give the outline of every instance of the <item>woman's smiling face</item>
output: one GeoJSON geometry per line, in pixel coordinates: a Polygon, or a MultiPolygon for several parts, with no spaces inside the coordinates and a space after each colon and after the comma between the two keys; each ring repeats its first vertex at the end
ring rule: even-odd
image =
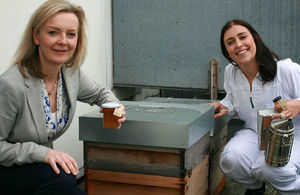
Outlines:
{"type": "Polygon", "coordinates": [[[38,44],[39,55],[41,66],[55,65],[60,65],[64,63],[71,58],[75,50],[77,45],[78,35],[78,30],[79,24],[77,16],[74,13],[60,12],[49,18],[41,28],[39,33],[33,35],[34,41],[37,46],[38,44]]]}
{"type": "Polygon", "coordinates": [[[234,25],[226,31],[224,35],[224,40],[225,46],[230,57],[234,61],[238,64],[241,65],[248,65],[252,63],[256,63],[256,45],[252,35],[251,34],[249,30],[245,27],[241,25],[234,25]]]}

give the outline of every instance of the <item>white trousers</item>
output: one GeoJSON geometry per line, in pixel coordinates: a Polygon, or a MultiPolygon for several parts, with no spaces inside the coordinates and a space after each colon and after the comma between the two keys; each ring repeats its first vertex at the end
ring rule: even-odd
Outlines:
{"type": "Polygon", "coordinates": [[[268,182],[282,194],[300,194],[300,179],[299,175],[300,171],[300,142],[295,139],[294,140],[291,156],[288,164],[284,167],[274,167],[270,166],[265,163],[264,151],[260,151],[258,148],[258,134],[252,130],[245,129],[237,132],[232,139],[228,142],[223,151],[220,158],[220,167],[224,174],[249,189],[256,189],[261,187],[264,181],[268,182]]]}

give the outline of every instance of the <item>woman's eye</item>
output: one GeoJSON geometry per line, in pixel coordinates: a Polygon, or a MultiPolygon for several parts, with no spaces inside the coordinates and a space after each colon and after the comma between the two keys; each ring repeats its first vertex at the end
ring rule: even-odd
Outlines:
{"type": "Polygon", "coordinates": [[[248,37],[246,36],[241,36],[240,39],[246,39],[248,37]]]}
{"type": "Polygon", "coordinates": [[[77,36],[76,35],[75,33],[68,33],[68,36],[73,37],[77,36]]]}
{"type": "Polygon", "coordinates": [[[56,34],[56,31],[49,31],[49,34],[53,35],[56,34]]]}
{"type": "Polygon", "coordinates": [[[228,40],[227,45],[232,45],[234,41],[229,41],[228,40]]]}

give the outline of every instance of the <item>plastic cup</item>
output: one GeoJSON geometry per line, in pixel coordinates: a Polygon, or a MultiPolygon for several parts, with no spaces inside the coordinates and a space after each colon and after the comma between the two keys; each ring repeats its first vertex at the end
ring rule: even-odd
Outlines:
{"type": "Polygon", "coordinates": [[[120,107],[120,104],[116,102],[110,102],[102,105],[103,119],[103,127],[108,128],[117,128],[120,124],[118,122],[119,117],[116,115],[115,110],[116,108],[120,107]]]}

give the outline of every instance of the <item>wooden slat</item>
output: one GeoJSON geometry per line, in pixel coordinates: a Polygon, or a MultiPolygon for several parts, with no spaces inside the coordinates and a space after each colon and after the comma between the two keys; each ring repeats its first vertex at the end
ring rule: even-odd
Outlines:
{"type": "Polygon", "coordinates": [[[226,183],[226,178],[224,174],[220,181],[218,185],[213,194],[214,195],[221,195],[226,183]]]}
{"type": "Polygon", "coordinates": [[[214,59],[210,60],[210,87],[209,85],[210,89],[210,97],[212,100],[216,100],[217,99],[218,91],[218,61],[214,59]]]}
{"type": "Polygon", "coordinates": [[[161,176],[151,175],[141,174],[131,173],[117,172],[98,170],[85,169],[85,173],[87,181],[89,182],[90,180],[99,181],[112,182],[123,183],[139,185],[156,186],[166,187],[171,188],[181,188],[185,185],[184,180],[184,178],[171,177],[161,176]]]}
{"type": "Polygon", "coordinates": [[[123,148],[123,149],[114,148],[96,147],[89,147],[87,153],[87,160],[96,160],[100,159],[105,160],[119,161],[128,164],[137,164],[135,163],[144,164],[160,164],[176,166],[180,166],[180,155],[175,153],[160,152],[148,151],[135,150],[123,148]]]}
{"type": "Polygon", "coordinates": [[[150,186],[138,185],[126,184],[122,183],[106,182],[89,181],[89,184],[87,189],[85,190],[87,191],[89,195],[183,195],[184,193],[183,187],[182,189],[171,188],[159,187],[150,186]]]}
{"type": "Polygon", "coordinates": [[[163,176],[176,177],[180,177],[181,175],[183,165],[181,164],[184,157],[180,153],[156,151],[147,151],[123,148],[114,148],[98,146],[89,146],[85,148],[85,168],[90,169],[111,171],[118,172],[124,172],[144,174],[159,175],[163,176]]]}
{"type": "Polygon", "coordinates": [[[187,175],[186,178],[185,194],[188,195],[203,195],[208,194],[209,189],[208,191],[209,169],[209,156],[207,156],[199,165],[192,170],[191,174],[187,175]]]}
{"type": "Polygon", "coordinates": [[[216,194],[216,190],[217,192],[218,188],[220,188],[222,187],[222,183],[224,178],[225,177],[223,172],[221,170],[219,166],[220,156],[220,155],[224,148],[226,144],[224,144],[219,150],[218,152],[213,155],[210,156],[210,163],[209,167],[210,171],[210,194],[216,194]]]}

